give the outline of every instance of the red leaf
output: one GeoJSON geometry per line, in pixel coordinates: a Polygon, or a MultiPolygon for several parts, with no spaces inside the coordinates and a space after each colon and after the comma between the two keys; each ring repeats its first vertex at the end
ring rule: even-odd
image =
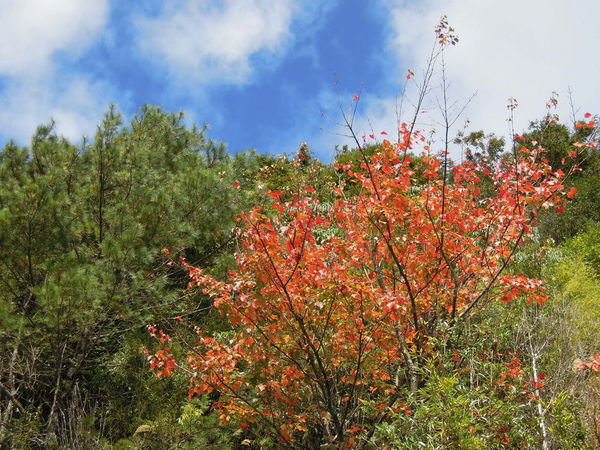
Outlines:
{"type": "MultiPolygon", "coordinates": [[[[281,435],[278,446],[302,445],[304,424],[326,430],[329,423],[328,406],[318,395],[323,373],[329,373],[332,401],[350,406],[343,428],[370,426],[399,394],[386,368],[404,365],[402,348],[422,354],[424,361],[431,357],[465,361],[460,354],[443,355],[432,342],[448,334],[451,317],[483,315],[483,308],[471,308],[473,300],[485,295],[506,302],[546,302],[541,282],[518,273],[501,273],[514,256],[515,246],[533,231],[531,221],[542,208],[561,210],[576,191],[563,185],[564,170],[550,165],[539,149],[522,151],[516,164],[458,163],[453,167],[454,181],[445,183],[442,156],[427,154],[411,162],[407,154],[421,154],[427,147],[427,135],[402,124],[398,141],[371,147],[359,162],[337,164],[340,182],[327,184],[334,199],[320,205],[312,187],[283,192],[268,190],[267,212],[251,208],[239,217],[236,267],[217,280],[201,270],[187,265],[194,288],[211,297],[214,307],[228,326],[227,337],[199,331],[193,355],[178,363],[165,347],[147,358],[155,373],[165,376],[185,363],[191,375],[189,393],[197,396],[214,390],[222,393],[214,406],[224,419],[240,424],[261,416],[276,419],[281,435]],[[256,399],[251,406],[239,401],[236,393],[251,389],[256,399]],[[491,179],[494,189],[481,196],[491,179]],[[311,357],[319,354],[323,358],[316,366],[311,357]],[[362,403],[374,405],[368,408],[354,408],[362,403]],[[456,270],[448,270],[447,261],[451,261],[456,270]],[[440,240],[440,229],[447,238],[440,240]],[[358,389],[347,389],[352,382],[358,389]]],[[[526,381],[522,362],[513,358],[497,383],[505,390],[515,384],[521,392],[526,381]]],[[[155,327],[147,328],[155,339],[170,344],[170,339],[155,327]]],[[[301,180],[317,183],[318,171],[304,171],[301,180]]],[[[496,351],[485,356],[492,360],[498,357],[496,351]]]]}
{"type": "Polygon", "coordinates": [[[282,195],[283,197],[283,193],[279,191],[275,191],[267,190],[266,195],[271,197],[276,200],[278,200],[282,195]]]}

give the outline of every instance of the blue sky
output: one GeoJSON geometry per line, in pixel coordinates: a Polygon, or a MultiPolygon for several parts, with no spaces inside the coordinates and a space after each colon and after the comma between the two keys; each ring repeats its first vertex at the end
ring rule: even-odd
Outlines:
{"type": "MultiPolygon", "coordinates": [[[[559,93],[561,118],[569,120],[568,87],[572,89],[576,109],[598,113],[600,100],[600,64],[594,57],[600,37],[595,21],[600,15],[600,2],[593,0],[568,1],[406,0],[143,0],[138,2],[111,0],[3,0],[0,4],[0,145],[10,139],[25,145],[38,124],[55,118],[58,132],[78,142],[82,135],[90,135],[111,101],[129,118],[144,104],[158,104],[170,111],[184,110],[190,123],[211,124],[210,137],[227,142],[232,152],[250,148],[273,153],[293,152],[301,141],[307,141],[318,156],[330,161],[336,144],[346,143],[335,124],[340,118],[338,104],[350,105],[353,95],[363,88],[356,125],[358,134],[395,130],[395,101],[409,68],[415,71],[417,82],[434,36],[433,28],[440,16],[445,13],[461,38],[459,44],[448,53],[448,74],[452,82],[450,94],[460,104],[478,91],[463,115],[471,121],[471,128],[506,134],[506,98],[515,96],[520,104],[516,122],[518,129],[545,113],[544,104],[554,90],[559,93]]],[[[436,86],[435,82],[421,127],[436,128],[436,86]]]]}

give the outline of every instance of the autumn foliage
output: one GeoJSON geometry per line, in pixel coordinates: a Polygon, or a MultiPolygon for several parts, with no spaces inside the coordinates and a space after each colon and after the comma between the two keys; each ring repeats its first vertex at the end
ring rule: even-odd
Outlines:
{"type": "Polygon", "coordinates": [[[590,361],[581,363],[578,367],[579,370],[589,370],[593,372],[600,372],[600,355],[598,354],[594,354],[596,355],[592,355],[590,361]]]}
{"type": "MultiPolygon", "coordinates": [[[[540,281],[505,271],[518,248],[529,236],[539,208],[560,208],[574,192],[566,192],[562,170],[553,171],[544,158],[543,148],[521,148],[514,159],[495,164],[466,162],[450,169],[445,158],[422,153],[418,174],[408,154],[425,140],[421,136],[402,127],[402,137],[396,145],[385,140],[372,157],[365,156],[358,170],[347,164],[338,168],[362,188],[358,195],[348,196],[343,186],[338,186],[334,205],[321,205],[310,185],[284,202],[282,192],[268,192],[273,202],[266,210],[258,207],[240,216],[242,249],[237,253],[237,269],[229,272],[228,281],[218,281],[198,268],[188,266],[192,284],[213,298],[214,306],[231,326],[231,332],[212,337],[200,331],[185,361],[176,362],[167,350],[148,357],[161,375],[169,375],[176,366],[190,373],[189,396],[218,392],[218,400],[214,405],[223,421],[236,420],[245,428],[257,422],[283,445],[313,441],[352,445],[367,441],[374,429],[391,411],[410,413],[402,398],[419,387],[425,376],[421,367],[449,337],[458,321],[479,313],[486,303],[495,300],[510,302],[519,298],[542,304],[546,300],[540,281]],[[484,179],[493,183],[493,195],[483,196],[480,189],[484,179]]],[[[165,335],[153,328],[152,332],[166,346],[165,335]]]]}

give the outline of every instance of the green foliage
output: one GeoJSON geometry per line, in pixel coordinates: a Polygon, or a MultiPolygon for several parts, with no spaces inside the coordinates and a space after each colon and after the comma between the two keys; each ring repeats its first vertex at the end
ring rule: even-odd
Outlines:
{"type": "Polygon", "coordinates": [[[415,410],[408,414],[397,414],[392,421],[381,426],[375,439],[382,443],[389,442],[396,448],[463,448],[476,449],[499,448],[527,448],[539,440],[533,432],[536,423],[531,423],[529,418],[523,414],[514,398],[500,396],[500,391],[485,384],[474,389],[457,375],[441,377],[435,375],[417,395],[419,399],[413,403],[415,410]]]}
{"type": "Polygon", "coordinates": [[[218,416],[210,412],[210,404],[208,398],[204,397],[184,401],[172,409],[170,414],[160,416],[157,420],[145,422],[136,427],[130,438],[120,440],[113,445],[107,445],[107,447],[115,450],[120,449],[127,450],[142,449],[165,450],[174,448],[173,442],[180,449],[204,449],[225,450],[234,448],[234,442],[239,440],[241,431],[220,426],[218,416]]]}
{"type": "Polygon", "coordinates": [[[460,131],[453,142],[461,147],[461,153],[464,154],[466,159],[471,161],[476,162],[486,159],[491,162],[499,161],[505,149],[505,143],[503,138],[499,138],[492,134],[486,134],[481,130],[470,133],[466,135],[460,131]]]}
{"type": "Polygon", "coordinates": [[[551,411],[552,424],[548,429],[554,438],[555,447],[562,449],[580,449],[586,447],[587,433],[581,418],[582,406],[581,402],[572,394],[562,391],[551,400],[547,406],[548,410],[551,411]]]}
{"type": "Polygon", "coordinates": [[[538,404],[544,412],[544,421],[552,448],[578,449],[592,448],[593,424],[591,402],[595,401],[588,381],[573,368],[580,360],[598,352],[600,313],[600,285],[598,277],[586,259],[599,242],[595,228],[568,241],[560,249],[536,239],[518,256],[513,270],[532,276],[545,278],[550,299],[544,306],[488,304],[482,322],[465,321],[456,332],[461,337],[450,343],[451,347],[437,351],[439,362],[432,361],[429,380],[421,389],[411,395],[407,408],[411,412],[399,411],[390,420],[380,424],[374,438],[375,447],[389,444],[394,448],[538,448],[542,439],[538,404]],[[531,383],[534,377],[533,367],[544,377],[538,392],[531,383]]]}
{"type": "Polygon", "coordinates": [[[591,355],[599,352],[600,330],[597,325],[600,321],[600,279],[595,265],[591,264],[595,257],[599,239],[596,225],[568,240],[558,247],[548,240],[543,245],[539,239],[528,246],[527,250],[518,257],[517,270],[544,279],[550,300],[541,308],[518,317],[509,318],[509,322],[514,328],[514,337],[527,336],[525,346],[521,337],[514,347],[521,346],[526,352],[529,342],[538,356],[539,370],[546,375],[547,383],[542,392],[549,431],[557,448],[582,448],[593,447],[586,436],[586,423],[588,439],[593,436],[595,399],[593,392],[593,384],[581,374],[577,367],[591,355]]]}
{"type": "MultiPolygon", "coordinates": [[[[550,269],[557,296],[561,295],[568,304],[572,323],[571,333],[581,350],[593,353],[600,350],[600,329],[598,325],[600,321],[600,278],[598,274],[598,266],[589,263],[599,256],[597,252],[600,247],[600,237],[598,233],[599,228],[597,224],[589,232],[581,234],[566,243],[566,256],[560,263],[550,269]]],[[[588,355],[579,355],[583,357],[588,355]]]]}
{"type": "Polygon", "coordinates": [[[597,276],[600,276],[600,222],[591,223],[585,232],[579,234],[573,238],[566,242],[565,246],[571,255],[579,257],[588,267],[594,271],[597,276]]]}
{"type": "Polygon", "coordinates": [[[565,214],[559,214],[552,210],[545,211],[541,216],[540,231],[543,238],[551,238],[558,242],[575,235],[595,222],[600,221],[600,192],[597,188],[600,184],[600,152],[598,148],[585,146],[578,149],[576,158],[572,160],[568,156],[574,149],[573,144],[598,141],[598,129],[583,127],[571,130],[564,125],[545,120],[531,123],[530,129],[524,136],[524,140],[519,145],[528,145],[535,140],[548,151],[544,154],[554,169],[560,166],[566,157],[566,164],[563,169],[567,173],[574,164],[581,170],[573,173],[568,181],[569,186],[577,188],[577,193],[572,202],[565,210],[565,214]]]}
{"type": "MultiPolygon", "coordinates": [[[[179,255],[219,278],[226,278],[236,249],[235,214],[251,205],[272,205],[268,190],[282,192],[284,201],[300,191],[301,186],[312,185],[323,209],[335,202],[334,186],[342,186],[347,196],[361,190],[333,166],[318,161],[303,143],[295,155],[279,157],[243,152],[230,157],[224,144],[207,139],[206,128],[184,127],[181,114],[169,114],[156,107],[145,107],[128,123],[111,107],[92,140],[77,146],[55,134],[53,123],[39,127],[28,148],[8,143],[0,153],[0,446],[10,448],[205,448],[274,447],[257,424],[245,429],[235,423],[222,423],[212,409],[219,395],[186,398],[187,375],[158,379],[149,371],[142,348],[150,344],[144,327],[151,322],[183,341],[193,341],[196,325],[209,333],[227,336],[227,328],[204,295],[187,291],[187,273],[176,264],[179,255]]],[[[583,169],[568,180],[579,191],[563,215],[550,210],[541,215],[538,232],[509,270],[545,280],[549,299],[545,306],[484,304],[486,314],[480,322],[465,321],[455,328],[460,338],[437,350],[426,368],[428,380],[414,392],[406,392],[407,405],[394,405],[394,413],[382,420],[369,444],[377,448],[538,448],[542,438],[538,405],[542,405],[550,443],[556,448],[587,448],[593,419],[592,382],[572,367],[600,350],[600,157],[597,149],[589,148],[580,151],[576,163],[583,169]],[[534,368],[547,378],[538,395],[530,386],[534,368]],[[522,374],[508,377],[512,363],[522,374]]],[[[537,141],[548,150],[547,157],[556,168],[575,142],[594,139],[596,130],[536,121],[522,143],[537,141]]],[[[458,139],[474,160],[500,161],[505,143],[492,135],[476,132],[458,139]]],[[[348,148],[337,155],[336,164],[349,164],[359,172],[362,155],[348,148]]],[[[423,169],[420,158],[412,156],[411,166],[417,174],[423,169]]],[[[188,349],[175,347],[179,357],[188,349]]],[[[315,230],[317,240],[326,237],[315,230]]]]}
{"type": "MultiPolygon", "coordinates": [[[[185,293],[186,275],[168,264],[163,248],[205,267],[218,267],[218,258],[232,250],[234,215],[244,198],[232,185],[236,170],[222,146],[206,139],[203,130],[185,128],[181,114],[168,114],[156,107],[144,107],[127,128],[114,108],[110,108],[93,141],[78,148],[53,133],[53,124],[39,128],[29,149],[8,144],[0,154],[0,310],[0,346],[2,365],[0,376],[8,394],[2,397],[2,427],[28,427],[36,433],[28,442],[52,442],[53,436],[71,433],[74,422],[100,411],[108,411],[103,432],[112,438],[131,434],[135,415],[142,414],[151,402],[134,403],[143,398],[143,389],[162,390],[150,383],[139,350],[146,341],[145,324],[185,312],[190,318],[202,321],[208,304],[205,299],[185,293]],[[76,391],[85,393],[79,404],[73,404],[76,391]],[[131,370],[125,377],[117,368],[124,366],[131,370]]],[[[10,442],[10,435],[1,430],[3,443],[10,442]]],[[[163,414],[155,409],[149,415],[163,414]]],[[[177,401],[168,407],[177,408],[177,401]]]]}

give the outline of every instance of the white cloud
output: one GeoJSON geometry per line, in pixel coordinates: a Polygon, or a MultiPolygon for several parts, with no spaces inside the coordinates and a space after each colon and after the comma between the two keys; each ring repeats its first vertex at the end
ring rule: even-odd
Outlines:
{"type": "Polygon", "coordinates": [[[108,0],[97,0],[86,2],[79,0],[3,0],[0,4],[0,74],[11,76],[25,76],[40,75],[40,72],[47,71],[52,62],[53,55],[57,52],[64,51],[75,53],[82,50],[105,25],[108,11],[108,0]]]}
{"type": "Polygon", "coordinates": [[[138,31],[139,45],[148,57],[165,65],[178,80],[192,84],[196,82],[240,83],[246,81],[253,71],[253,58],[271,58],[280,52],[291,37],[290,25],[299,9],[293,0],[225,0],[217,6],[213,0],[182,0],[168,3],[161,15],[156,18],[138,17],[136,24],[138,31]]]}
{"type": "Polygon", "coordinates": [[[61,81],[50,80],[46,81],[40,80],[36,83],[15,81],[10,82],[4,92],[0,93],[0,102],[3,106],[0,110],[0,133],[5,134],[20,144],[26,144],[39,124],[48,123],[51,118],[55,120],[57,129],[60,134],[76,142],[84,135],[92,136],[95,131],[97,125],[112,98],[112,89],[103,82],[93,82],[81,75],[65,75],[61,81]]]}
{"type": "Polygon", "coordinates": [[[60,65],[57,61],[57,54],[67,55],[71,59],[75,58],[88,47],[105,27],[109,8],[109,0],[96,0],[89,2],[78,0],[5,0],[0,3],[0,73],[5,82],[0,94],[0,134],[13,139],[20,143],[26,143],[39,124],[46,123],[53,117],[56,121],[59,133],[76,140],[84,133],[91,133],[107,106],[109,88],[99,83],[92,83],[86,77],[60,65]]]}
{"type": "MultiPolygon", "coordinates": [[[[450,94],[455,100],[466,101],[475,91],[479,91],[463,116],[472,120],[471,130],[482,129],[506,136],[508,130],[506,105],[509,97],[516,98],[520,106],[515,112],[515,129],[519,131],[526,128],[530,120],[539,119],[545,114],[545,104],[554,90],[559,93],[561,120],[568,121],[570,111],[567,91],[570,86],[573,90],[575,105],[581,108],[581,113],[598,111],[600,104],[600,84],[597,79],[600,68],[600,62],[596,56],[596,48],[600,40],[600,29],[596,24],[600,11],[600,3],[596,0],[582,0],[576,3],[563,0],[514,0],[494,1],[472,0],[427,0],[416,2],[397,0],[383,0],[389,9],[389,18],[393,32],[388,44],[404,68],[417,69],[424,66],[434,38],[433,29],[442,14],[446,14],[450,23],[456,30],[460,38],[459,44],[447,51],[448,75],[451,81],[450,94]]],[[[381,99],[379,103],[390,108],[391,99],[381,99]]]]}

